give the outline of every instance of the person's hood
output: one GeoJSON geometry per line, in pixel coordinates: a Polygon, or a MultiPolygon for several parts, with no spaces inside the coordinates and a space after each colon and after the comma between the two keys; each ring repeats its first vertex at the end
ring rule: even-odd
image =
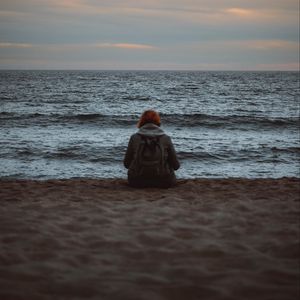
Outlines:
{"type": "Polygon", "coordinates": [[[160,136],[165,134],[163,130],[158,126],[152,123],[147,123],[141,127],[137,133],[141,135],[154,137],[155,136],[160,136]]]}

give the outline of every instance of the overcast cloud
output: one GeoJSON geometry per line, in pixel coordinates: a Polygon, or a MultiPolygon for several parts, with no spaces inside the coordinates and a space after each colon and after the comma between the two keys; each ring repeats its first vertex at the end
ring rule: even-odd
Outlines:
{"type": "Polygon", "coordinates": [[[299,66],[299,28],[299,0],[226,0],[154,0],[150,1],[140,0],[20,0],[0,0],[0,69],[161,69],[222,70],[298,70],[299,66]]]}

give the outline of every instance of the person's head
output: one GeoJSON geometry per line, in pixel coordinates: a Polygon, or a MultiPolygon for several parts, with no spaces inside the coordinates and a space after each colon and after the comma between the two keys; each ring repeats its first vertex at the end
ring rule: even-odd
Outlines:
{"type": "Polygon", "coordinates": [[[156,111],[152,110],[146,110],[141,116],[137,125],[138,129],[147,123],[152,123],[158,126],[160,126],[160,122],[161,123],[159,114],[156,111]]]}

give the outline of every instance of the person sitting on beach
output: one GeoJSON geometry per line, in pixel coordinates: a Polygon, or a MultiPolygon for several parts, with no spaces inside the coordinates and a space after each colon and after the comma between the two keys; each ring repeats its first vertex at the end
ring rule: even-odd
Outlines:
{"type": "Polygon", "coordinates": [[[142,115],[137,125],[139,129],[137,133],[133,134],[130,139],[128,145],[124,160],[124,165],[128,170],[128,182],[130,186],[137,187],[162,187],[167,188],[175,185],[176,181],[175,170],[179,169],[180,165],[173,145],[171,139],[160,127],[160,123],[161,123],[159,114],[153,110],[147,110],[142,115]]]}

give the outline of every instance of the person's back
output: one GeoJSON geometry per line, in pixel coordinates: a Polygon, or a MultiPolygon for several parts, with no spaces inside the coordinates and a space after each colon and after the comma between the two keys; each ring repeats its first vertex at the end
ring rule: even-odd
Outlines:
{"type": "Polygon", "coordinates": [[[131,136],[125,156],[124,161],[124,165],[128,170],[128,181],[131,186],[138,187],[168,187],[172,186],[176,183],[176,179],[174,171],[180,167],[171,139],[160,127],[160,116],[154,111],[150,110],[143,113],[138,124],[139,131],[131,136]]]}

